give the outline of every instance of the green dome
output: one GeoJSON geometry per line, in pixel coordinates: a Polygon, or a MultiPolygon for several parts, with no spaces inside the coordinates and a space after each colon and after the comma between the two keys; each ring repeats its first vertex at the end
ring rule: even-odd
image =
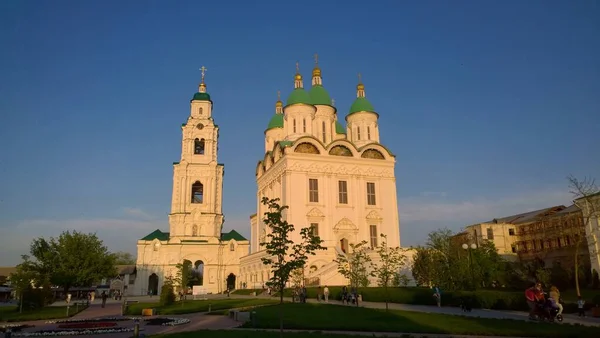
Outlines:
{"type": "Polygon", "coordinates": [[[267,130],[269,130],[275,128],[283,128],[284,124],[283,114],[275,114],[271,119],[268,125],[267,130]]]}
{"type": "Polygon", "coordinates": [[[196,93],[195,93],[192,99],[193,100],[210,101],[211,101],[210,95],[207,93],[202,93],[198,92],[196,93]]]}
{"type": "Polygon", "coordinates": [[[367,112],[375,112],[375,110],[371,103],[364,97],[358,97],[350,107],[350,111],[348,115],[355,113],[364,111],[367,112]]]}
{"type": "Polygon", "coordinates": [[[346,134],[346,131],[342,124],[338,121],[336,121],[335,127],[337,135],[338,134],[346,134]]]}
{"type": "Polygon", "coordinates": [[[310,89],[309,93],[312,104],[319,105],[327,105],[331,106],[331,100],[330,96],[326,90],[322,85],[315,85],[310,89]]]}
{"type": "Polygon", "coordinates": [[[308,93],[302,88],[295,88],[288,97],[286,103],[286,105],[299,104],[311,104],[311,99],[308,93]]]}

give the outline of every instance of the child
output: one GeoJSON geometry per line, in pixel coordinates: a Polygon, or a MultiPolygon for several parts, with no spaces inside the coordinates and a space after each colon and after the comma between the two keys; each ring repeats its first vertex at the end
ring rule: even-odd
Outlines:
{"type": "Polygon", "coordinates": [[[583,300],[581,296],[579,296],[578,299],[577,303],[578,309],[578,313],[579,317],[585,317],[585,313],[584,308],[585,301],[583,300]]]}

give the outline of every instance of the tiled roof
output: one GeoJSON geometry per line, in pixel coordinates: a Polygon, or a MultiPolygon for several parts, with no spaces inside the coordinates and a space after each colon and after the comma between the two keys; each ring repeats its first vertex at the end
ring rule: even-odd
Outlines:
{"type": "Polygon", "coordinates": [[[497,218],[493,220],[482,223],[499,223],[520,224],[529,223],[534,221],[540,217],[547,212],[557,208],[556,212],[557,211],[565,210],[566,206],[560,205],[528,212],[509,216],[501,218],[497,218]]]}
{"type": "Polygon", "coordinates": [[[232,230],[228,233],[222,233],[221,236],[221,240],[223,241],[227,241],[232,239],[238,241],[247,241],[247,239],[245,238],[235,230],[232,230]]]}
{"type": "Polygon", "coordinates": [[[157,230],[142,238],[141,240],[151,241],[152,240],[157,239],[161,241],[165,241],[169,240],[169,237],[170,233],[166,232],[162,232],[161,230],[157,229],[157,230]]]}

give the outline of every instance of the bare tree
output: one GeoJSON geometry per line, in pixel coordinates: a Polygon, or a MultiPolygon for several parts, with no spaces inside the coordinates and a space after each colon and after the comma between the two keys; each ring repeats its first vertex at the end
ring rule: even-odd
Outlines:
{"type": "Polygon", "coordinates": [[[577,236],[574,261],[575,283],[577,296],[581,296],[579,282],[579,262],[578,264],[579,249],[580,245],[585,237],[587,237],[587,230],[591,225],[591,220],[599,216],[600,192],[595,183],[595,179],[585,177],[582,181],[571,175],[568,178],[570,191],[574,198],[574,203],[582,210],[583,222],[586,232],[584,236],[577,236]]]}

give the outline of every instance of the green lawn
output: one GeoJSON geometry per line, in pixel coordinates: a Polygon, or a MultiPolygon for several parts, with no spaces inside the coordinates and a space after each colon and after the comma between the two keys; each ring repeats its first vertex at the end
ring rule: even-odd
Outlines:
{"type": "MultiPolygon", "coordinates": [[[[279,332],[261,331],[231,330],[203,330],[201,331],[185,332],[172,334],[158,335],[152,335],[151,338],[195,338],[199,337],[206,338],[280,338],[279,332]]],[[[283,336],[293,338],[340,338],[349,337],[356,338],[356,335],[343,335],[333,334],[313,333],[303,332],[299,333],[293,332],[285,332],[283,336]]]]}
{"type": "MultiPolygon", "coordinates": [[[[555,337],[600,337],[600,328],[576,325],[540,323],[515,320],[489,319],[393,310],[387,313],[383,310],[379,310],[336,305],[287,303],[283,305],[284,327],[288,329],[367,331],[452,334],[479,335],[555,337]]],[[[257,314],[256,327],[261,328],[277,329],[279,325],[279,315],[281,311],[281,306],[267,306],[255,309],[257,314]]],[[[246,323],[245,327],[252,327],[251,323],[246,323]]]]}
{"type": "Polygon", "coordinates": [[[19,313],[17,306],[2,306],[0,309],[0,322],[14,322],[21,321],[42,320],[63,318],[72,316],[86,308],[85,306],[73,307],[72,305],[69,309],[69,316],[67,316],[66,310],[67,312],[66,306],[58,306],[56,307],[50,306],[38,309],[27,311],[23,311],[23,313],[19,313]]]}
{"type": "Polygon", "coordinates": [[[175,304],[163,307],[159,306],[158,303],[139,303],[131,304],[126,314],[133,315],[141,315],[143,309],[148,308],[152,308],[157,309],[158,313],[162,315],[175,314],[181,314],[203,312],[209,311],[209,304],[211,311],[220,310],[225,310],[235,308],[241,308],[262,305],[267,305],[276,304],[278,300],[268,299],[254,299],[230,299],[196,300],[189,300],[182,303],[177,301],[175,304]]]}
{"type": "Polygon", "coordinates": [[[240,290],[235,290],[231,293],[233,294],[242,295],[249,295],[254,292],[256,292],[257,295],[261,293],[262,293],[263,290],[261,289],[238,289],[240,290]]]}

